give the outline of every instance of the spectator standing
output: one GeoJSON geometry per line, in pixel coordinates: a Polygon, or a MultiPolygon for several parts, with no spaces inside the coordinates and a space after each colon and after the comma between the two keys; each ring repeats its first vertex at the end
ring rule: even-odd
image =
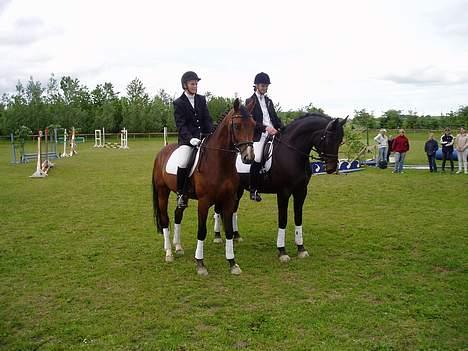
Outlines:
{"type": "Polygon", "coordinates": [[[451,132],[449,128],[445,128],[444,133],[440,138],[440,142],[442,146],[442,171],[445,172],[445,168],[446,160],[448,159],[450,160],[451,168],[451,172],[455,171],[454,170],[454,165],[453,161],[452,156],[454,149],[453,145],[454,143],[454,138],[451,134],[451,132]]]}
{"type": "MultiPolygon", "coordinates": [[[[374,136],[374,141],[377,143],[378,153],[377,155],[376,166],[381,167],[381,163],[385,162],[386,163],[387,163],[388,146],[388,138],[386,134],[386,130],[384,129],[380,129],[379,133],[375,138],[374,136]]],[[[386,164],[385,165],[386,168],[386,164]]]]}
{"type": "Polygon", "coordinates": [[[395,154],[395,165],[393,173],[403,173],[403,167],[406,154],[409,150],[409,141],[405,134],[404,129],[400,129],[398,136],[394,138],[392,145],[392,149],[395,154]]]}
{"type": "Polygon", "coordinates": [[[425,144],[425,151],[427,155],[430,171],[431,172],[437,172],[436,157],[436,152],[438,149],[438,144],[436,140],[434,138],[434,134],[430,133],[428,139],[425,144]]]}
{"type": "Polygon", "coordinates": [[[460,133],[456,136],[455,141],[456,148],[458,160],[458,169],[457,174],[461,173],[462,171],[462,166],[464,169],[464,174],[468,174],[468,167],[467,163],[468,153],[468,135],[463,127],[461,128],[460,129],[460,133]]]}

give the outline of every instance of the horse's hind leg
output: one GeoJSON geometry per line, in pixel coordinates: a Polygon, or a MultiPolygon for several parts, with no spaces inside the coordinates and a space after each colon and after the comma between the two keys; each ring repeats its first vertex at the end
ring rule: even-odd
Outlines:
{"type": "Polygon", "coordinates": [[[186,208],[176,208],[174,214],[174,232],[173,243],[175,246],[176,255],[180,256],[184,255],[184,250],[181,244],[181,224],[183,217],[183,213],[185,209],[186,208]]]}
{"type": "Polygon", "coordinates": [[[295,243],[298,249],[298,258],[304,258],[309,256],[308,251],[304,247],[303,243],[302,228],[302,222],[303,204],[305,200],[307,193],[307,186],[306,186],[293,194],[294,200],[294,208],[295,230],[295,243]]]}
{"type": "Polygon", "coordinates": [[[168,262],[173,262],[174,260],[170,238],[169,223],[168,210],[167,212],[168,205],[168,201],[170,190],[166,187],[158,187],[157,192],[158,190],[158,203],[160,214],[160,223],[162,228],[164,239],[165,261],[168,262]]]}

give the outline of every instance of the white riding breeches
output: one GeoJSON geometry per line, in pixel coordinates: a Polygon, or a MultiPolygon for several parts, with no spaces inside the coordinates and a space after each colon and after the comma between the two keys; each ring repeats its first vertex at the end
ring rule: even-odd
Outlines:
{"type": "Polygon", "coordinates": [[[259,141],[254,143],[253,148],[254,146],[255,162],[260,163],[262,159],[264,146],[267,138],[268,134],[269,133],[265,132],[264,133],[263,132],[259,141]]]}
{"type": "Polygon", "coordinates": [[[189,160],[192,153],[192,147],[187,145],[182,145],[178,147],[180,153],[179,154],[180,158],[178,164],[180,168],[187,168],[189,160]]]}

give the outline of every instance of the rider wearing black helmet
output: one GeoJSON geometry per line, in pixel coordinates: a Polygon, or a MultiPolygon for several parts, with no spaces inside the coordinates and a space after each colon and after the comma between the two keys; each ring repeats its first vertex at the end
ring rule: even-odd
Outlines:
{"type": "Polygon", "coordinates": [[[196,73],[192,71],[188,71],[182,75],[181,82],[184,93],[177,99],[173,101],[174,109],[174,117],[178,132],[178,137],[179,149],[183,150],[184,161],[177,171],[177,207],[182,208],[187,207],[187,179],[190,171],[187,167],[195,147],[199,145],[202,138],[210,133],[213,130],[211,117],[208,110],[205,96],[197,94],[198,81],[201,80],[196,73]]]}
{"type": "Polygon", "coordinates": [[[271,84],[268,74],[261,72],[256,75],[254,81],[254,94],[246,100],[246,105],[253,99],[255,99],[255,106],[252,113],[256,123],[253,141],[255,142],[254,146],[255,160],[251,166],[250,175],[250,199],[256,201],[261,201],[261,198],[258,192],[259,180],[259,172],[261,168],[261,161],[265,142],[268,135],[275,135],[283,126],[283,125],[276,112],[272,100],[266,96],[269,84],[271,84]]]}

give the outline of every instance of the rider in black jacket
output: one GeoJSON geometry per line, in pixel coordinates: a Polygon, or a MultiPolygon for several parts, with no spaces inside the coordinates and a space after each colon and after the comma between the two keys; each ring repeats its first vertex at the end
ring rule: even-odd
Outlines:
{"type": "Polygon", "coordinates": [[[250,173],[250,199],[256,201],[260,201],[262,200],[258,192],[258,188],[260,180],[259,172],[261,168],[261,161],[265,142],[268,135],[276,135],[283,125],[276,112],[272,100],[265,95],[267,93],[269,84],[271,84],[268,74],[261,72],[256,75],[254,81],[254,94],[246,100],[247,106],[253,98],[255,101],[255,106],[252,114],[256,124],[253,141],[255,142],[254,146],[255,160],[251,166],[250,173]]]}
{"type": "Polygon", "coordinates": [[[173,101],[174,109],[174,117],[178,132],[178,138],[179,148],[183,148],[185,161],[177,171],[177,207],[182,208],[187,207],[187,190],[186,188],[188,175],[190,171],[187,167],[196,146],[200,144],[202,138],[211,133],[213,128],[205,97],[201,95],[197,94],[198,81],[201,80],[194,71],[189,71],[182,74],[181,82],[184,93],[177,99],[173,101]]]}

